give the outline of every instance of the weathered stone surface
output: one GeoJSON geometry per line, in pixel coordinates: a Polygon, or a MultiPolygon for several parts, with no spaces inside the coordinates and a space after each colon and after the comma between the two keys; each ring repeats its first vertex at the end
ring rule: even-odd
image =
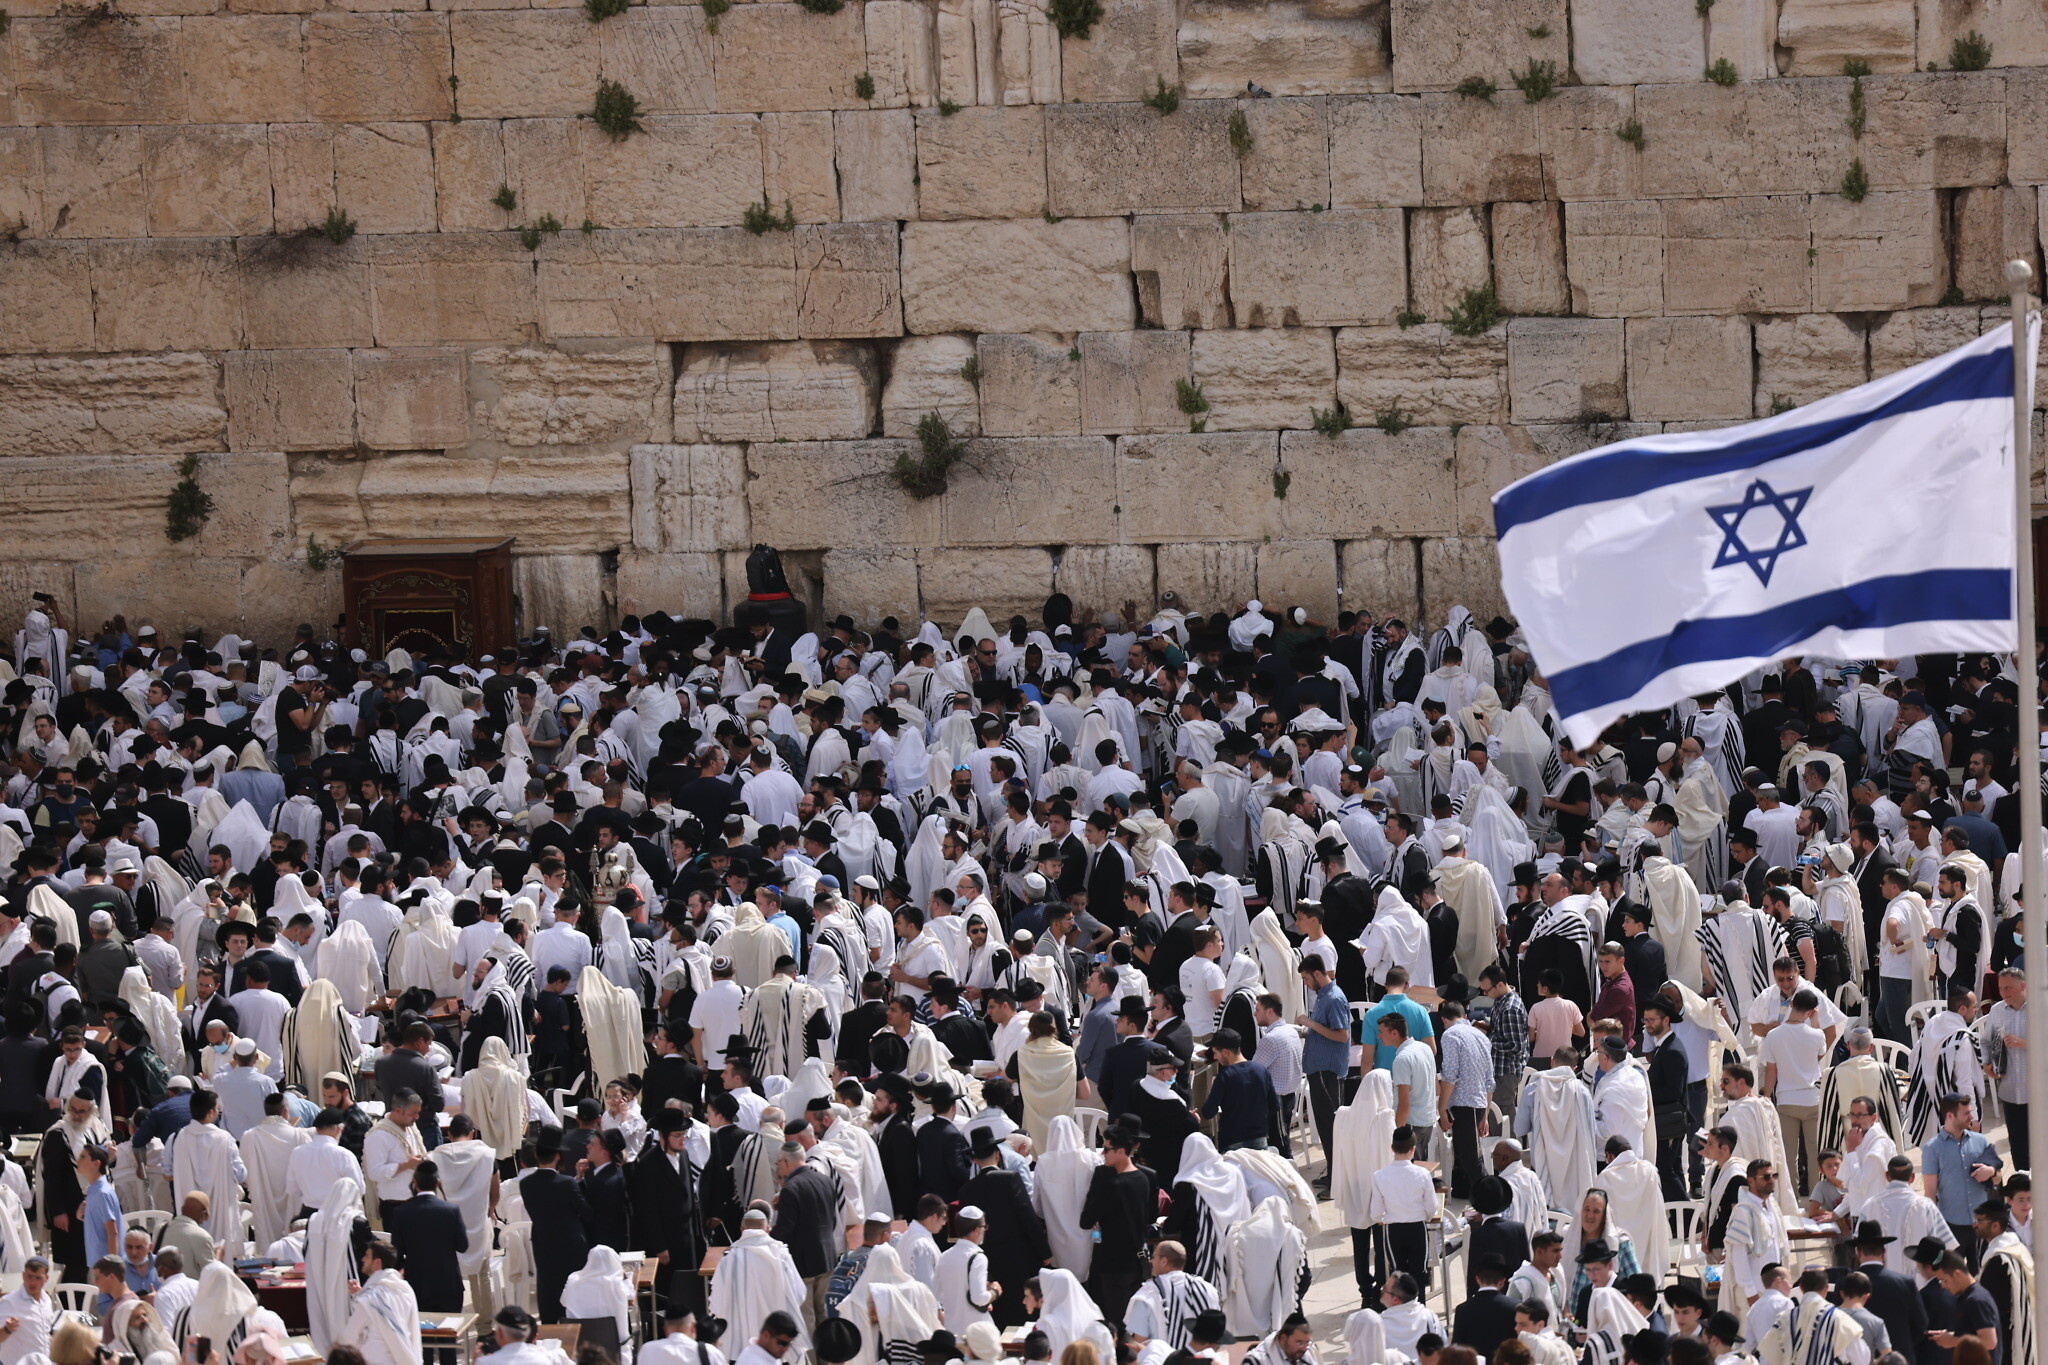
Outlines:
{"type": "Polygon", "coordinates": [[[1570,310],[1570,293],[1564,246],[1563,206],[1555,201],[1539,203],[1499,203],[1492,207],[1493,278],[1501,308],[1512,314],[1563,314],[1570,310]]]}
{"type": "Polygon", "coordinates": [[[102,350],[231,349],[243,344],[241,300],[232,244],[224,240],[93,242],[89,250],[95,347],[102,350]]]}
{"type": "Polygon", "coordinates": [[[1231,218],[1230,287],[1237,320],[1242,327],[1307,326],[1389,321],[1407,305],[1401,246],[1402,214],[1397,208],[1312,213],[1240,214],[1231,218]]]}
{"type": "Polygon", "coordinates": [[[1081,428],[1080,389],[1080,352],[1071,339],[1062,336],[983,333],[977,340],[977,355],[981,369],[980,402],[982,429],[988,436],[1025,436],[1078,434],[1081,428]]]}
{"type": "Polygon", "coordinates": [[[932,549],[919,551],[921,595],[925,611],[937,619],[958,619],[977,606],[998,620],[1014,614],[1036,614],[1051,591],[1053,576],[1051,552],[1038,548],[1009,549],[932,549]]]}
{"type": "Polygon", "coordinates": [[[979,400],[976,385],[962,372],[979,365],[974,338],[957,335],[907,337],[895,347],[881,401],[883,435],[893,437],[915,437],[919,423],[928,413],[937,412],[955,436],[972,436],[980,434],[979,400]]]}
{"type": "Polygon", "coordinates": [[[714,553],[651,553],[629,550],[619,555],[616,583],[620,613],[644,614],[660,609],[680,618],[726,619],[721,557],[714,553]]]}
{"type": "Polygon", "coordinates": [[[177,40],[187,103],[185,116],[196,122],[223,123],[291,122],[306,117],[302,23],[295,15],[209,15],[188,17],[178,25],[177,40]]]}
{"type": "Polygon", "coordinates": [[[796,311],[793,234],[751,234],[736,228],[566,234],[543,250],[539,280],[542,308],[549,331],[557,335],[652,336],[673,340],[775,339],[794,335],[796,311]]]}
{"type": "MultiPolygon", "coordinates": [[[[507,120],[501,125],[505,152],[505,182],[515,193],[517,204],[506,225],[510,227],[543,221],[549,214],[565,226],[577,225],[591,216],[582,153],[586,141],[582,124],[569,118],[507,120]]],[[[602,150],[592,157],[600,172],[600,185],[609,169],[602,150]]],[[[609,141],[592,129],[589,142],[595,145],[609,141]]]]}
{"type": "MultiPolygon", "coordinates": [[[[201,598],[187,598],[184,584],[152,589],[153,580],[204,576],[210,560],[226,562],[274,554],[292,542],[292,510],[286,497],[284,455],[275,453],[200,454],[194,478],[216,501],[200,534],[174,544],[166,536],[165,498],[178,479],[182,456],[176,454],[25,456],[5,461],[16,515],[31,518],[39,530],[38,552],[51,561],[79,561],[81,600],[86,596],[85,578],[97,573],[93,587],[120,582],[129,593],[125,601],[108,606],[104,596],[93,597],[98,620],[117,611],[130,611],[147,620],[163,601],[182,601],[172,620],[212,620],[216,609],[201,598]],[[89,499],[77,496],[80,485],[93,490],[89,499]],[[106,555],[109,544],[121,546],[121,554],[106,555]]],[[[232,605],[235,595],[231,567],[223,603],[232,605]]],[[[49,582],[36,587],[57,591],[49,582]]]]}
{"type": "Polygon", "coordinates": [[[1569,25],[1564,0],[1480,0],[1476,3],[1450,6],[1423,0],[1391,0],[1391,24],[1394,86],[1400,90],[1445,90],[1472,76],[1488,77],[1506,86],[1510,70],[1523,69],[1530,60],[1550,60],[1561,73],[1570,63],[1569,25]],[[1532,30],[1542,30],[1544,37],[1532,37],[1532,30]]]}
{"type": "Polygon", "coordinates": [[[1422,98],[1422,154],[1424,202],[1433,205],[1466,205],[1503,199],[1532,200],[1549,197],[1542,150],[1542,107],[1512,96],[1489,101],[1448,94],[1429,94],[1422,98]]]}
{"type": "Polygon", "coordinates": [[[897,226],[892,222],[799,226],[794,234],[798,334],[810,338],[898,336],[903,333],[897,226]]]}
{"type": "Polygon", "coordinates": [[[718,32],[711,39],[718,109],[732,112],[822,110],[852,103],[854,78],[868,67],[860,6],[848,6],[831,15],[812,14],[793,4],[752,3],[737,5],[720,19],[718,32]]]}
{"type": "Polygon", "coordinates": [[[2010,292],[2004,276],[2006,264],[2014,258],[2036,261],[2038,248],[2037,207],[2038,195],[2034,187],[1988,187],[1958,191],[1953,206],[1953,228],[1955,284],[1968,299],[2005,299],[2010,292]]]}
{"type": "Polygon", "coordinates": [[[376,536],[442,535],[453,525],[470,535],[516,535],[521,548],[543,555],[603,552],[630,543],[628,459],[624,451],[548,451],[535,455],[511,455],[494,458],[452,458],[436,453],[390,453],[369,460],[296,458],[290,475],[291,498],[301,542],[309,531],[325,544],[376,536]],[[578,491],[574,500],[561,496],[566,487],[578,491]]]}
{"type": "MultiPolygon", "coordinates": [[[[1847,123],[1851,82],[1839,79],[1746,82],[1729,88],[1708,82],[1638,88],[1635,108],[1648,138],[1640,160],[1643,193],[1652,197],[1715,197],[1739,194],[1760,195],[1834,191],[1857,151],[1847,123]]],[[[1866,79],[1866,92],[1878,83],[1866,79]]]]}
{"type": "Polygon", "coordinates": [[[1211,328],[1231,325],[1227,288],[1231,244],[1222,218],[1214,215],[1165,215],[1135,217],[1131,230],[1131,266],[1136,278],[1140,306],[1145,322],[1162,328],[1211,328]]]}
{"type": "Polygon", "coordinates": [[[1279,515],[1286,534],[1298,536],[1433,534],[1450,532],[1456,523],[1455,444],[1447,427],[1416,427],[1395,435],[1371,428],[1353,429],[1333,438],[1310,432],[1284,433],[1280,439],[1280,461],[1291,476],[1287,497],[1279,502],[1279,515]]]}
{"type": "Polygon", "coordinates": [[[180,21],[174,18],[143,18],[130,22],[101,22],[91,18],[20,18],[11,45],[22,122],[37,124],[125,124],[174,123],[184,120],[187,108],[177,43],[180,21]]]}
{"type": "Polygon", "coordinates": [[[363,233],[435,232],[436,228],[435,185],[428,125],[416,123],[352,125],[338,130],[335,145],[335,200],[363,233]]]}
{"type": "Polygon", "coordinates": [[[1369,613],[1376,619],[1388,615],[1420,620],[1416,544],[1411,538],[1379,538],[1341,542],[1338,546],[1339,583],[1344,609],[1369,613]]]}
{"type": "Polygon", "coordinates": [[[1116,443],[1117,492],[1126,540],[1160,543],[1159,584],[1162,590],[1177,589],[1191,604],[1210,599],[1176,578],[1183,569],[1182,561],[1168,559],[1168,548],[1193,540],[1241,540],[1269,533],[1278,524],[1272,480],[1278,466],[1278,443],[1273,431],[1124,437],[1116,443]]]}
{"type": "MultiPolygon", "coordinates": [[[[27,236],[45,236],[43,154],[41,137],[36,129],[0,129],[0,223],[27,236]]],[[[0,584],[0,595],[5,593],[4,584],[0,584]]]]}
{"type": "MultiPolygon", "coordinates": [[[[77,564],[75,574],[78,607],[97,621],[121,612],[133,613],[132,619],[152,618],[169,621],[219,620],[224,606],[238,602],[241,574],[240,561],[214,558],[188,558],[178,562],[176,573],[165,573],[162,561],[134,557],[77,564]]],[[[166,489],[176,475],[166,478],[166,489]]]]}
{"type": "MultiPolygon", "coordinates": [[[[1564,458],[1601,445],[1658,434],[1659,424],[1620,422],[1603,419],[1559,425],[1467,426],[1457,432],[1457,524],[1460,535],[1491,535],[1495,525],[1490,498],[1501,489],[1564,458]]],[[[1602,323],[1603,327],[1621,328],[1619,323],[1602,323]]]]}
{"type": "MultiPolygon", "coordinates": [[[[739,115],[684,115],[646,118],[645,132],[618,142],[587,125],[578,125],[577,146],[592,218],[610,228],[642,228],[738,225],[749,207],[763,199],[763,147],[772,135],[761,119],[739,115]]],[[[770,200],[777,215],[795,207],[795,186],[770,200]]]]}
{"type": "Polygon", "coordinates": [[[875,97],[871,104],[877,108],[899,108],[909,104],[923,106],[935,103],[937,86],[937,45],[935,9],[916,0],[871,0],[864,8],[866,68],[875,82],[875,97]]]}
{"type": "Polygon", "coordinates": [[[1764,416],[1862,384],[1868,379],[1865,332],[1847,319],[1825,314],[1806,314],[1793,317],[1768,318],[1758,321],[1755,333],[1756,358],[1755,415],[1764,416]]]}
{"type": "Polygon", "coordinates": [[[746,487],[745,451],[742,446],[721,444],[663,444],[634,446],[629,453],[632,500],[632,544],[637,550],[657,552],[703,552],[741,548],[750,544],[746,487]]]}
{"type": "Polygon", "coordinates": [[[1069,219],[1055,224],[1029,219],[995,223],[910,223],[903,228],[902,263],[906,329],[912,332],[1128,330],[1135,322],[1128,228],[1118,219],[1069,219]]]}
{"type": "Polygon", "coordinates": [[[1336,371],[1333,341],[1328,330],[1306,328],[1195,332],[1192,368],[1210,403],[1209,428],[1216,431],[1309,427],[1313,409],[1334,406],[1336,371]]]}
{"type": "Polygon", "coordinates": [[[1917,30],[1918,59],[1923,69],[1936,65],[1946,68],[1951,64],[1954,41],[1972,33],[1980,34],[1991,46],[1994,63],[2009,67],[2036,67],[2048,65],[2048,19],[2034,5],[1988,0],[1978,3],[1943,5],[1917,0],[1919,19],[1917,30]]]}
{"type": "Polygon", "coordinates": [[[827,112],[771,113],[761,119],[761,147],[764,196],[769,204],[780,204],[800,223],[836,222],[839,216],[835,161],[833,115],[827,112]]]}
{"type": "Polygon", "coordinates": [[[1751,411],[1752,343],[1750,323],[1740,318],[1672,317],[1629,319],[1625,333],[1628,356],[1629,415],[1638,422],[1746,417],[1751,411]]]}
{"type": "Polygon", "coordinates": [[[446,119],[453,110],[450,77],[453,72],[447,16],[436,14],[369,14],[319,13],[306,19],[306,96],[308,112],[317,120],[373,120],[446,119]]]}
{"type": "Polygon", "coordinates": [[[1083,216],[1150,211],[1234,210],[1240,204],[1237,163],[1228,140],[1227,125],[1232,106],[1224,101],[1184,101],[1177,112],[1165,116],[1146,106],[1121,104],[1051,106],[1046,110],[1047,176],[1051,211],[1056,215],[1083,216]]]}
{"type": "Polygon", "coordinates": [[[1938,357],[1974,339],[1981,333],[1980,310],[1975,307],[1948,307],[1892,313],[1873,328],[1869,338],[1870,376],[1877,379],[1915,364],[1938,357]]]}
{"type": "Polygon", "coordinates": [[[1804,196],[1783,196],[1702,200],[1669,200],[1664,202],[1664,304],[1672,312],[1723,313],[1752,312],[1790,313],[1805,310],[1810,302],[1809,230],[1804,196]]]}
{"type": "Polygon", "coordinates": [[[1001,102],[1002,90],[997,54],[999,23],[996,0],[938,0],[936,22],[940,98],[962,105],[993,105],[1001,102]]]}
{"type": "Polygon", "coordinates": [[[1561,200],[1634,198],[1641,194],[1641,154],[1616,134],[1636,113],[1635,91],[1632,87],[1571,86],[1561,89],[1536,107],[1540,110],[1545,179],[1550,193],[1561,200]]]}
{"type": "Polygon", "coordinates": [[[605,343],[566,350],[536,346],[480,348],[469,353],[468,393],[475,440],[513,448],[572,445],[643,439],[648,435],[660,380],[656,346],[644,343],[622,345],[605,343]]]}
{"type": "Polygon", "coordinates": [[[218,364],[209,357],[184,352],[158,355],[69,358],[0,357],[0,446],[8,456],[219,450],[228,417],[218,401],[218,364]]]}
{"type": "Polygon", "coordinates": [[[1875,72],[1914,71],[1916,24],[1913,0],[1784,0],[1778,18],[1778,44],[1792,53],[1788,76],[1834,75],[1840,73],[1847,59],[1867,61],[1875,72]]]}
{"type": "Polygon", "coordinates": [[[881,374],[871,347],[841,342],[795,342],[744,346],[693,346],[687,349],[676,387],[675,428],[679,442],[852,440],[868,436],[874,427],[881,374]]]}
{"type": "Polygon", "coordinates": [[[1656,315],[1663,309],[1664,245],[1662,208],[1652,201],[1613,202],[1568,203],[1565,207],[1565,238],[1572,308],[1574,313],[1616,317],[1656,315]]]}
{"type": "Polygon", "coordinates": [[[1191,610],[1205,612],[1242,610],[1244,602],[1258,595],[1256,545],[1240,543],[1167,542],[1159,545],[1156,554],[1156,581],[1162,593],[1170,591],[1178,594],[1191,610]]]}
{"type": "MultiPolygon", "coordinates": [[[[58,238],[138,237],[147,235],[141,128],[55,127],[39,130],[42,206],[32,227],[58,238]]],[[[33,139],[39,135],[31,130],[23,136],[33,139]]]]}
{"type": "Polygon", "coordinates": [[[502,230],[514,224],[513,214],[491,202],[498,186],[507,182],[501,126],[493,121],[430,124],[439,230],[449,232],[502,230]]]}
{"type": "Polygon", "coordinates": [[[460,12],[449,17],[461,105],[465,118],[573,116],[590,111],[601,72],[600,29],[577,10],[536,10],[460,12]]]}
{"type": "Polygon", "coordinates": [[[87,244],[25,241],[0,254],[0,314],[9,319],[10,344],[16,352],[82,351],[94,346],[95,321],[87,244]]]}
{"type": "Polygon", "coordinates": [[[2008,70],[2003,73],[2007,96],[2006,121],[2008,144],[2008,175],[2013,184],[2040,184],[2048,181],[2048,69],[2008,70]]]}
{"type": "Polygon", "coordinates": [[[1087,39],[1067,38],[1061,42],[1061,76],[1063,97],[1069,101],[1123,101],[1139,99],[1155,90],[1158,81],[1170,87],[1179,83],[1177,43],[1178,7],[1176,0],[1103,0],[1104,15],[1087,39]]]}
{"type": "Polygon", "coordinates": [[[1425,620],[1443,620],[1453,605],[1464,605],[1482,621],[1507,610],[1500,584],[1500,565],[1496,545],[1491,536],[1433,538],[1422,541],[1420,617],[1425,620]]]}
{"type": "Polygon", "coordinates": [[[377,349],[353,352],[359,442],[373,449],[412,450],[458,447],[467,443],[469,433],[462,352],[454,348],[377,349]]]}
{"type": "Polygon", "coordinates": [[[345,449],[355,444],[354,371],[349,353],[338,348],[231,352],[224,358],[224,385],[228,407],[228,443],[234,451],[345,449]]]}
{"type": "Polygon", "coordinates": [[[1188,429],[1188,416],[1179,409],[1176,384],[1189,381],[1191,348],[1188,333],[1181,331],[1136,331],[1130,332],[1086,333],[1080,335],[1082,428],[1084,432],[1110,434],[1179,431],[1188,429]]]}
{"type": "Polygon", "coordinates": [[[913,499],[902,488],[893,474],[899,457],[909,454],[913,444],[894,439],[851,442],[756,442],[747,447],[749,522],[754,539],[783,548],[874,548],[941,545],[941,498],[913,499]]]}
{"type": "MultiPolygon", "coordinates": [[[[381,345],[418,345],[446,341],[498,341],[515,336],[540,319],[532,256],[507,234],[441,234],[434,237],[390,237],[372,240],[368,247],[376,336],[381,345]]],[[[557,326],[555,334],[650,335],[651,329],[623,332],[582,332],[557,326]]]]}
{"type": "Polygon", "coordinates": [[[323,238],[303,234],[288,238],[244,238],[236,243],[236,273],[241,289],[248,344],[254,347],[365,346],[375,344],[367,244],[353,241],[338,248],[323,238]]]}
{"type": "MultiPolygon", "coordinates": [[[[842,217],[847,222],[904,220],[918,217],[918,199],[915,127],[911,113],[901,110],[845,110],[834,114],[842,217]]],[[[899,3],[903,0],[877,0],[881,3],[899,3]]]]}
{"type": "Polygon", "coordinates": [[[1306,607],[1313,619],[1331,620],[1338,607],[1336,544],[1327,540],[1276,540],[1258,545],[1256,565],[1258,591],[1262,600],[1271,602],[1278,608],[1306,607]]]}
{"type": "Polygon", "coordinates": [[[1424,323],[1404,329],[1396,327],[1343,328],[1336,335],[1336,349],[1339,368],[1338,397],[1360,422],[1396,408],[1411,422],[1425,424],[1506,421],[1508,396],[1506,331],[1499,326],[1478,337],[1460,337],[1440,323],[1424,323]]]}
{"type": "Polygon", "coordinates": [[[1252,210],[1295,210],[1318,204],[1330,207],[1330,102],[1322,99],[1245,100],[1237,107],[1245,116],[1252,147],[1239,158],[1241,192],[1245,208],[1252,210]]]}
{"type": "Polygon", "coordinates": [[[1422,143],[1423,101],[1411,96],[1384,95],[1330,101],[1331,163],[1331,205],[1346,208],[1386,205],[1418,205],[1423,203],[1422,143]]]}
{"type": "Polygon", "coordinates": [[[1729,0],[1719,13],[1713,14],[1707,28],[1706,60],[1710,65],[1726,59],[1733,65],[1741,82],[1756,82],[1775,78],[1780,74],[1775,53],[1778,0],[1729,0]]]}
{"type": "Polygon", "coordinates": [[[1622,321],[1569,318],[1513,318],[1506,325],[1508,382],[1513,419],[1518,424],[1593,420],[1612,421],[1628,411],[1622,321]]]}
{"type": "Polygon", "coordinates": [[[1492,282],[1486,215],[1483,208],[1417,209],[1409,213],[1409,307],[1430,317],[1445,318],[1460,304],[1467,290],[1482,289],[1492,282]]]}
{"type": "Polygon", "coordinates": [[[1705,67],[1705,23],[1689,0],[1577,0],[1573,7],[1573,66],[1580,79],[1590,84],[1619,85],[1697,81],[1705,67]]]}
{"type": "Polygon", "coordinates": [[[1047,203],[1044,113],[1041,106],[965,108],[948,117],[928,109],[915,116],[919,215],[926,220],[1023,218],[1039,212],[1047,203]]]}
{"type": "Polygon", "coordinates": [[[583,626],[604,623],[608,618],[603,568],[597,555],[589,554],[552,556],[530,555],[513,558],[513,587],[523,624],[527,629],[546,624],[558,637],[573,637],[583,626]]]}
{"type": "Polygon", "coordinates": [[[1001,102],[1007,105],[1056,103],[1061,97],[1061,57],[1059,32],[1051,20],[1045,0],[998,0],[999,35],[999,74],[1002,86],[1001,102]]]}
{"type": "Polygon", "coordinates": [[[598,26],[602,64],[605,77],[623,83],[647,112],[657,114],[706,112],[718,107],[712,69],[711,40],[700,5],[633,7],[598,26]]]}
{"type": "Polygon", "coordinates": [[[303,232],[319,225],[335,202],[334,171],[334,144],[339,125],[312,123],[274,124],[268,128],[270,194],[273,223],[279,233],[303,232]]]}
{"type": "Polygon", "coordinates": [[[1817,196],[1810,205],[1814,252],[1812,308],[1832,312],[1882,310],[1934,304],[1944,292],[1946,268],[1936,194],[1927,191],[1872,192],[1859,204],[1834,196],[1817,196]]]}
{"type": "Polygon", "coordinates": [[[1245,3],[1241,0],[1193,0],[1184,8],[1178,31],[1180,70],[1189,95],[1199,98],[1227,98],[1243,93],[1248,81],[1256,81],[1277,95],[1349,94],[1388,89],[1390,80],[1385,51],[1385,10],[1378,6],[1320,6],[1313,0],[1285,0],[1270,4],[1245,3]]]}
{"type": "Polygon", "coordinates": [[[919,575],[916,554],[910,550],[833,550],[824,555],[824,612],[833,615],[848,613],[858,620],[877,621],[890,614],[906,620],[920,616],[919,575]]]}
{"type": "Polygon", "coordinates": [[[220,125],[145,129],[143,135],[143,173],[147,186],[149,236],[229,237],[268,231],[271,225],[268,145],[265,129],[259,125],[220,125]]]}
{"type": "Polygon", "coordinates": [[[1153,547],[1138,545],[1069,546],[1055,560],[1055,590],[1066,594],[1075,604],[1080,617],[1084,605],[1098,610],[1121,609],[1125,602],[1136,603],[1142,613],[1156,598],[1156,565],[1153,547]]]}
{"type": "Polygon", "coordinates": [[[1916,189],[1998,184],[2005,176],[2007,138],[2005,76],[2001,71],[1873,78],[1864,81],[1868,114],[1866,132],[1857,146],[1874,189],[1916,189]]]}
{"type": "Polygon", "coordinates": [[[1117,485],[1112,442],[1099,437],[1070,437],[986,439],[970,442],[964,455],[952,471],[942,503],[943,542],[963,546],[1111,542],[1119,539],[1115,512],[1117,485]]]}

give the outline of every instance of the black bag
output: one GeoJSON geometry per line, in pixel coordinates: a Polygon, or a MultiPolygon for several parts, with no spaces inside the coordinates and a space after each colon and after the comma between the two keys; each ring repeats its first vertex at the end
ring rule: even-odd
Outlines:
{"type": "Polygon", "coordinates": [[[1832,992],[1850,981],[1850,963],[1846,941],[1842,933],[1831,925],[1819,924],[1814,936],[1816,987],[1825,992],[1832,992]]]}

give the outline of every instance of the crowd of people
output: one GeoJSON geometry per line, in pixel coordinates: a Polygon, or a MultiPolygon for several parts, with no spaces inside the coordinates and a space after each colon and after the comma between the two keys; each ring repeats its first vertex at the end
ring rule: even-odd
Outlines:
{"type": "Polygon", "coordinates": [[[109,621],[87,639],[39,600],[0,671],[3,1022],[0,1050],[0,1274],[0,1361],[85,1365],[100,1348],[153,1365],[285,1365],[298,1328],[258,1293],[258,1264],[303,1267],[309,1349],[330,1362],[410,1365],[451,1347],[443,1328],[472,1313],[501,1365],[559,1360],[558,1323],[588,1356],[662,1365],[977,1364],[1521,1365],[2033,1365],[2031,1223],[2013,674],[2001,659],[1794,660],[1574,747],[1513,624],[1455,608],[1437,630],[1349,610],[1330,623],[1256,602],[1206,618],[1168,594],[1151,614],[1046,601],[1038,619],[806,624],[793,605],[743,607],[732,625],[654,614],[474,653],[429,641],[373,658],[305,626],[276,644],[109,621]],[[1313,1254],[1339,1228],[1360,1305],[1321,1337],[1303,1310],[1313,1254]]]}

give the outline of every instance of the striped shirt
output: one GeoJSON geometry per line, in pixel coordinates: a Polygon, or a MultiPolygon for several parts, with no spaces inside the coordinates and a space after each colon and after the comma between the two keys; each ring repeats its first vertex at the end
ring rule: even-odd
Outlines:
{"type": "Polygon", "coordinates": [[[1519,1077],[1529,1062],[1529,1021],[1525,1004],[1512,988],[1493,1002],[1488,1021],[1495,1078],[1519,1077]]]}
{"type": "Polygon", "coordinates": [[[1297,1027],[1284,1022],[1276,1022],[1261,1033],[1254,1059],[1266,1068],[1272,1080],[1276,1094],[1284,1096],[1298,1094],[1303,1078],[1301,1033],[1297,1027]]]}

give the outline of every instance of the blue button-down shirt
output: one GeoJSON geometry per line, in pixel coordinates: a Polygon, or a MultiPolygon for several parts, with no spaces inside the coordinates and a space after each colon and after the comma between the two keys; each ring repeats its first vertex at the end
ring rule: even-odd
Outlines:
{"type": "Polygon", "coordinates": [[[1966,1130],[1960,1139],[1953,1138],[1944,1127],[1924,1144],[1922,1150],[1923,1170],[1936,1178],[1935,1201],[1947,1223],[1959,1226],[1970,1225],[1976,1207],[1988,1197],[1989,1184],[1971,1179],[1971,1168],[1981,1164],[1998,1170],[2003,1164],[1993,1144],[1980,1133],[1966,1130]]]}
{"type": "Polygon", "coordinates": [[[84,1232],[85,1259],[89,1265],[104,1256],[120,1257],[123,1234],[121,1206],[111,1181],[104,1174],[88,1188],[85,1199],[84,1232]],[[111,1221],[114,1230],[109,1237],[107,1225],[111,1221]]]}
{"type": "MultiPolygon", "coordinates": [[[[1350,1067],[1350,1042],[1330,1039],[1312,1029],[1306,1031],[1303,1040],[1301,1060],[1304,1071],[1311,1073],[1333,1073],[1339,1076],[1348,1074],[1350,1067]]],[[[1336,983],[1330,982],[1318,992],[1308,1012],[1312,1021],[1324,1027],[1340,1031],[1349,1039],[1352,1021],[1348,999],[1336,983]]]]}

